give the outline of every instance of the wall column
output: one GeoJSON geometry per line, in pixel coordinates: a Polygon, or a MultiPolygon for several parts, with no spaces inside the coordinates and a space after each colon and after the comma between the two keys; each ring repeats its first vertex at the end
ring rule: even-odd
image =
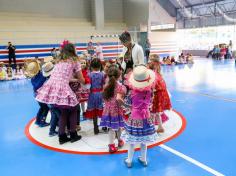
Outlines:
{"type": "Polygon", "coordinates": [[[95,18],[95,25],[97,30],[103,29],[104,27],[104,0],[94,0],[94,8],[95,14],[94,12],[95,18]]]}

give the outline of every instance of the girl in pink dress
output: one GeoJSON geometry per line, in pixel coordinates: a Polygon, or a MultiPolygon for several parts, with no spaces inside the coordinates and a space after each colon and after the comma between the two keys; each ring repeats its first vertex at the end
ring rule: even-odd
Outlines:
{"type": "Polygon", "coordinates": [[[128,156],[126,160],[125,158],[125,163],[127,167],[132,167],[132,164],[134,153],[135,144],[141,144],[141,156],[137,159],[143,166],[147,166],[147,143],[155,142],[157,138],[157,134],[155,128],[155,124],[154,120],[150,116],[149,108],[151,100],[152,90],[153,86],[155,85],[156,77],[154,72],[148,69],[143,65],[136,66],[128,77],[128,81],[127,82],[131,91],[131,102],[132,100],[131,109],[131,113],[129,117],[125,121],[125,131],[122,135],[122,137],[128,144],[128,156]]]}
{"type": "Polygon", "coordinates": [[[103,94],[105,105],[103,110],[103,114],[101,120],[100,126],[109,128],[109,152],[112,153],[116,152],[118,149],[115,145],[114,141],[116,136],[118,140],[118,147],[121,148],[124,144],[123,140],[121,139],[120,138],[121,134],[121,130],[124,126],[123,115],[123,110],[119,101],[120,99],[122,102],[122,97],[126,94],[126,90],[125,86],[124,86],[118,82],[118,80],[120,76],[120,72],[118,68],[114,65],[113,65],[109,67],[107,74],[108,78],[108,82],[105,86],[103,94]]]}
{"type": "Polygon", "coordinates": [[[60,60],[55,66],[48,81],[39,89],[38,88],[36,99],[37,101],[51,105],[59,108],[61,112],[61,115],[59,119],[59,143],[62,144],[69,141],[74,142],[81,139],[81,136],[77,135],[76,129],[77,119],[77,110],[76,105],[79,103],[75,94],[70,87],[69,84],[70,81],[73,76],[73,73],[75,73],[77,78],[80,83],[84,83],[84,79],[82,75],[80,63],[79,64],[78,59],[74,45],[68,41],[64,41],[61,45],[61,51],[60,60]],[[68,138],[65,132],[66,125],[68,120],[70,124],[70,138],[68,138]]]}

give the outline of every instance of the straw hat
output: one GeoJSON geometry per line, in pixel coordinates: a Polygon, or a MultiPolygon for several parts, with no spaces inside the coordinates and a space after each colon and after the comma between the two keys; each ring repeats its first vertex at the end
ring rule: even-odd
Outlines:
{"type": "Polygon", "coordinates": [[[31,61],[33,60],[29,61],[25,63],[25,74],[26,76],[31,78],[38,74],[38,73],[40,70],[40,66],[37,60],[35,60],[31,61]]]}
{"type": "Polygon", "coordinates": [[[51,56],[47,57],[44,58],[44,63],[50,62],[53,61],[53,57],[51,56]]]}
{"type": "Polygon", "coordinates": [[[44,77],[46,77],[50,76],[52,71],[53,71],[54,65],[52,62],[46,62],[46,63],[42,65],[42,73],[44,77]]]}
{"type": "Polygon", "coordinates": [[[0,66],[2,66],[6,64],[4,62],[0,62],[0,66]]]}
{"type": "Polygon", "coordinates": [[[151,54],[153,55],[150,55],[150,59],[148,60],[153,61],[160,61],[160,59],[159,55],[155,54],[151,54]]]}
{"type": "Polygon", "coordinates": [[[153,84],[155,80],[155,73],[151,70],[146,68],[146,66],[142,65],[137,65],[133,70],[133,71],[130,76],[128,80],[131,86],[133,86],[135,88],[145,88],[153,85],[153,84]]]}

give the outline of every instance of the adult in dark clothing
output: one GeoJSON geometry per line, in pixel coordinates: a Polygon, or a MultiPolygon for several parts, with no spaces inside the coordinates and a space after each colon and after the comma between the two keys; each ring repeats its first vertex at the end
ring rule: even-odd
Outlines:
{"type": "Polygon", "coordinates": [[[147,62],[148,62],[149,58],[151,45],[149,39],[147,39],[145,45],[145,54],[147,62]]]}
{"type": "Polygon", "coordinates": [[[16,49],[14,45],[13,46],[11,42],[8,42],[8,48],[7,46],[8,54],[9,62],[9,66],[11,66],[12,60],[13,59],[14,64],[13,68],[16,68],[16,60],[15,51],[16,49]]]}

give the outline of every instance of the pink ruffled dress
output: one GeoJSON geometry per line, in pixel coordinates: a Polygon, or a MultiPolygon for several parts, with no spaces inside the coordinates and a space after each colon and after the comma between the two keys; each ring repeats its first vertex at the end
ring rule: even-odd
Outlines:
{"type": "Polygon", "coordinates": [[[77,99],[76,95],[72,90],[69,85],[69,82],[73,75],[73,73],[79,72],[81,69],[80,63],[71,60],[71,61],[64,62],[60,62],[56,64],[48,81],[44,83],[42,87],[37,90],[37,93],[36,100],[43,103],[60,106],[67,106],[72,107],[76,106],[79,102],[77,99]]]}
{"type": "Polygon", "coordinates": [[[123,109],[119,104],[117,101],[117,95],[118,93],[124,95],[125,95],[126,91],[126,90],[125,86],[124,86],[118,82],[117,83],[116,87],[114,91],[114,95],[111,99],[107,100],[104,100],[105,104],[103,111],[103,114],[101,119],[100,126],[110,128],[114,130],[118,130],[123,127],[124,127],[124,123],[123,118],[124,118],[123,109]]]}
{"type": "Polygon", "coordinates": [[[139,89],[134,87],[127,81],[127,84],[131,90],[131,96],[130,94],[131,104],[131,113],[127,120],[126,118],[125,121],[125,132],[123,132],[121,137],[128,143],[151,143],[156,141],[157,140],[157,136],[155,128],[155,119],[154,119],[150,116],[150,112],[149,108],[151,103],[152,89],[155,84],[155,80],[150,86],[143,88],[139,89]]]}

